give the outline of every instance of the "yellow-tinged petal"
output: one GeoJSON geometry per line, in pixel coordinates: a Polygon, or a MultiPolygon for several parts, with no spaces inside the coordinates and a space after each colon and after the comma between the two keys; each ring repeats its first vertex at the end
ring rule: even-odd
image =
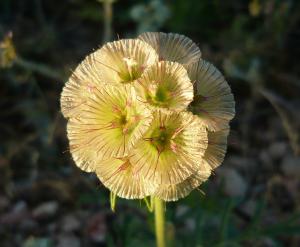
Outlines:
{"type": "Polygon", "coordinates": [[[156,51],[159,55],[159,60],[165,60],[177,62],[186,65],[196,62],[201,56],[200,50],[196,44],[190,39],[183,35],[173,33],[151,32],[142,33],[138,38],[152,46],[156,51]]]}
{"type": "Polygon", "coordinates": [[[199,169],[199,161],[204,154],[207,147],[207,133],[205,127],[201,125],[198,118],[190,113],[186,112],[178,112],[161,109],[153,112],[154,117],[151,126],[140,141],[136,145],[130,154],[130,160],[134,167],[135,172],[141,176],[158,184],[173,184],[181,182],[199,169]]]}
{"type": "Polygon", "coordinates": [[[189,78],[186,70],[183,66],[178,63],[166,61],[161,61],[150,67],[144,72],[141,78],[137,80],[134,84],[139,96],[141,97],[141,101],[146,102],[155,107],[168,108],[174,110],[183,110],[187,108],[187,107],[193,99],[193,85],[189,78]]]}
{"type": "Polygon", "coordinates": [[[161,199],[165,201],[175,201],[182,198],[186,197],[190,192],[196,188],[208,179],[211,174],[211,170],[210,166],[206,163],[202,162],[198,171],[192,175],[182,182],[177,184],[161,185],[158,188],[154,194],[161,199]]]}
{"type": "Polygon", "coordinates": [[[133,87],[129,85],[121,85],[117,87],[109,85],[106,85],[100,89],[96,88],[94,94],[88,98],[80,117],[76,118],[70,118],[67,130],[70,143],[70,150],[74,160],[79,167],[85,170],[94,170],[93,164],[96,156],[97,160],[107,159],[113,157],[122,157],[126,155],[133,146],[142,136],[148,128],[152,118],[151,112],[146,108],[144,104],[137,101],[135,91],[133,87]]]}
{"type": "Polygon", "coordinates": [[[235,113],[235,104],[233,95],[229,86],[220,71],[211,64],[205,61],[200,59],[198,62],[188,66],[187,70],[192,82],[194,83],[194,99],[190,106],[191,111],[198,115],[209,130],[213,131],[220,130],[226,128],[229,121],[234,117],[235,113]]]}
{"type": "Polygon", "coordinates": [[[152,194],[155,190],[156,186],[138,175],[133,173],[133,167],[127,156],[126,158],[119,159],[113,158],[102,161],[97,162],[96,167],[96,173],[100,180],[104,185],[106,187],[118,196],[122,198],[131,199],[141,199],[152,194]]]}
{"type": "Polygon", "coordinates": [[[84,59],[77,67],[71,76],[63,89],[61,96],[61,110],[63,114],[66,118],[74,117],[78,117],[82,111],[82,107],[86,102],[88,97],[94,93],[96,87],[100,88],[103,84],[100,77],[101,72],[101,68],[97,65],[95,60],[93,54],[91,54],[84,59]]]}
{"type": "Polygon", "coordinates": [[[105,83],[130,83],[139,78],[145,69],[158,61],[158,55],[152,47],[146,43],[140,40],[136,39],[124,39],[118,41],[110,42],[106,44],[100,49],[95,52],[93,56],[98,65],[101,70],[101,80],[105,83]]]}

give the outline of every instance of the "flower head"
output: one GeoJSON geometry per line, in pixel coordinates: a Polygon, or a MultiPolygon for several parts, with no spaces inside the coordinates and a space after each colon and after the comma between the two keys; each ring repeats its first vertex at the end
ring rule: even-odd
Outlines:
{"type": "Polygon", "coordinates": [[[200,50],[194,42],[181,34],[149,33],[141,34],[137,39],[126,39],[108,43],[88,56],[74,71],[63,90],[61,97],[61,107],[63,115],[68,119],[67,129],[71,154],[77,166],[86,171],[95,172],[102,183],[117,196],[129,199],[142,198],[149,196],[155,196],[167,201],[173,201],[186,196],[194,189],[208,179],[214,169],[220,165],[225,155],[229,130],[229,122],[234,116],[234,100],[229,86],[219,71],[211,64],[202,60],[200,50]]]}
{"type": "Polygon", "coordinates": [[[222,162],[224,158],[226,150],[228,133],[229,133],[229,128],[223,130],[212,132],[208,131],[208,145],[203,157],[199,163],[199,167],[196,172],[183,181],[179,183],[175,184],[168,184],[158,187],[155,193],[156,196],[166,201],[173,201],[177,200],[186,196],[193,190],[203,183],[210,177],[212,170],[219,166],[222,162]]]}
{"type": "Polygon", "coordinates": [[[186,70],[181,64],[173,62],[166,61],[162,61],[155,64],[151,66],[143,73],[142,77],[135,82],[135,87],[138,93],[142,100],[152,106],[160,108],[165,108],[177,110],[182,110],[186,109],[189,104],[193,99],[193,86],[189,78],[186,70]]]}
{"type": "Polygon", "coordinates": [[[158,60],[158,56],[154,49],[149,45],[141,40],[135,39],[125,39],[117,41],[110,42],[105,45],[100,49],[93,54],[94,60],[101,72],[100,76],[102,81],[105,83],[124,83],[122,84],[130,83],[134,81],[139,78],[147,67],[157,62],[158,60]]]}
{"type": "Polygon", "coordinates": [[[198,118],[187,112],[179,112],[163,110],[161,109],[153,112],[153,120],[150,127],[132,151],[130,160],[133,165],[136,172],[142,176],[159,184],[168,184],[179,183],[199,169],[199,163],[207,147],[207,133],[205,128],[200,123],[198,118]]]}
{"type": "Polygon", "coordinates": [[[94,93],[89,97],[84,105],[83,111],[79,118],[70,118],[68,125],[68,135],[70,142],[70,150],[77,165],[84,170],[94,170],[94,164],[96,160],[102,160],[114,157],[122,157],[126,156],[135,143],[140,139],[148,128],[152,118],[151,112],[141,103],[137,101],[134,89],[128,85],[123,85],[119,87],[107,85],[100,89],[96,89],[94,93]]]}
{"type": "Polygon", "coordinates": [[[201,52],[198,46],[190,39],[183,35],[176,34],[172,33],[152,32],[148,32],[141,34],[138,38],[143,41],[147,43],[155,49],[159,56],[159,60],[173,61],[185,65],[191,64],[199,60],[201,56],[201,52]]]}
{"type": "Polygon", "coordinates": [[[190,106],[191,111],[198,115],[202,119],[203,123],[209,130],[214,131],[226,128],[230,120],[234,117],[235,113],[235,104],[234,100],[233,95],[229,86],[220,71],[211,64],[201,59],[195,63],[191,64],[187,67],[188,73],[191,79],[194,84],[194,99],[190,106]]]}

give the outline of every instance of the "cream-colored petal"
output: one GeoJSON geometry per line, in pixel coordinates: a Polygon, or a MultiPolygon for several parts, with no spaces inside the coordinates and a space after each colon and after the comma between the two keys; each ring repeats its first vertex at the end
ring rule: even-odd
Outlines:
{"type": "Polygon", "coordinates": [[[96,149],[95,151],[92,147],[91,149],[86,143],[84,148],[82,143],[87,141],[79,134],[82,130],[80,126],[80,119],[75,120],[77,121],[68,121],[67,125],[67,129],[69,141],[69,148],[73,159],[76,165],[82,170],[88,172],[93,172],[95,169],[94,161],[97,159],[96,149]]]}
{"type": "Polygon", "coordinates": [[[165,60],[177,62],[186,65],[196,62],[201,56],[200,50],[196,44],[190,39],[183,35],[173,33],[151,32],[142,33],[138,38],[152,46],[156,51],[159,55],[159,60],[165,60]]]}
{"type": "Polygon", "coordinates": [[[207,147],[207,133],[205,127],[201,125],[198,118],[190,113],[186,112],[177,112],[160,109],[154,111],[151,126],[140,141],[136,145],[130,154],[130,160],[134,167],[135,173],[136,173],[158,184],[173,184],[181,182],[199,169],[199,161],[204,154],[207,147]]]}
{"type": "Polygon", "coordinates": [[[125,158],[119,159],[114,158],[106,160],[97,162],[96,167],[96,173],[100,180],[107,188],[118,196],[122,198],[131,199],[141,199],[152,194],[156,188],[153,184],[138,175],[133,173],[132,165],[128,159],[129,158],[125,158]]]}
{"type": "Polygon", "coordinates": [[[82,105],[86,103],[87,98],[93,93],[96,87],[100,88],[103,84],[100,77],[101,71],[97,65],[94,58],[93,53],[84,59],[77,67],[65,85],[62,92],[61,97],[61,110],[63,114],[66,118],[74,117],[78,117],[81,113],[82,109],[82,105]]]}
{"type": "Polygon", "coordinates": [[[107,85],[100,89],[96,89],[93,95],[89,97],[79,118],[70,118],[67,130],[70,143],[70,150],[77,165],[81,168],[88,166],[85,170],[93,170],[94,168],[90,167],[96,156],[97,160],[107,159],[113,157],[122,157],[128,154],[128,153],[133,146],[142,136],[149,127],[152,117],[151,113],[145,105],[137,101],[135,91],[133,87],[129,85],[116,87],[107,85]]]}
{"type": "Polygon", "coordinates": [[[193,99],[193,86],[189,78],[186,70],[183,66],[178,63],[166,61],[161,61],[150,67],[145,71],[141,78],[137,80],[134,84],[141,101],[146,102],[151,105],[155,107],[159,107],[166,108],[174,110],[183,110],[187,108],[187,107],[193,99]]]}
{"type": "Polygon", "coordinates": [[[190,108],[192,112],[198,115],[202,120],[209,130],[214,131],[226,128],[229,121],[234,117],[235,113],[235,104],[233,95],[229,86],[220,71],[211,64],[203,60],[199,60],[198,62],[187,67],[187,70],[192,82],[194,83],[194,101],[191,103],[190,108]]]}
{"type": "Polygon", "coordinates": [[[122,83],[130,83],[139,78],[146,68],[151,65],[158,61],[158,55],[152,47],[146,43],[140,40],[136,39],[124,39],[118,41],[110,42],[106,44],[100,49],[96,51],[93,56],[100,70],[101,68],[101,80],[105,83],[113,83],[117,84],[122,83]]]}
{"type": "Polygon", "coordinates": [[[227,125],[228,126],[224,129],[220,130],[214,132],[208,131],[208,146],[206,150],[203,158],[203,162],[207,163],[211,168],[211,169],[215,169],[216,168],[223,162],[227,149],[227,140],[229,132],[229,126],[227,125]]]}
{"type": "Polygon", "coordinates": [[[161,199],[165,201],[177,201],[177,200],[185,197],[190,194],[190,192],[199,186],[208,179],[211,174],[211,170],[210,166],[206,163],[202,162],[199,169],[196,173],[192,175],[182,182],[177,184],[161,185],[159,186],[154,194],[161,199]]]}

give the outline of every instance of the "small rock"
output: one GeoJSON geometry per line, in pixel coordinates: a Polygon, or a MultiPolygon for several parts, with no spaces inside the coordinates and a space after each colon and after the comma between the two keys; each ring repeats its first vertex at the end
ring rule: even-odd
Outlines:
{"type": "Polygon", "coordinates": [[[266,150],[264,150],[260,152],[259,157],[260,160],[265,167],[270,167],[268,168],[272,167],[273,163],[272,159],[268,151],[266,150]]]}
{"type": "Polygon", "coordinates": [[[270,155],[273,159],[277,159],[282,158],[285,154],[287,150],[288,147],[286,143],[284,142],[276,142],[271,145],[270,145],[269,149],[269,153],[270,155]]]}
{"type": "Polygon", "coordinates": [[[281,165],[281,168],[283,172],[286,176],[298,178],[300,177],[300,157],[290,156],[288,156],[284,158],[281,165]]]}
{"type": "Polygon", "coordinates": [[[63,234],[58,237],[58,240],[57,247],[80,247],[81,243],[80,245],[80,240],[75,236],[71,234],[63,234]]]}
{"type": "Polygon", "coordinates": [[[91,216],[89,220],[88,219],[87,229],[87,233],[89,238],[94,242],[101,243],[99,242],[104,242],[106,234],[107,229],[106,226],[106,219],[105,214],[101,213],[97,213],[97,214],[91,216]]]}
{"type": "Polygon", "coordinates": [[[25,247],[45,247],[52,246],[52,243],[50,239],[48,238],[36,238],[32,236],[31,236],[24,241],[23,239],[23,243],[22,246],[25,247]]]}
{"type": "Polygon", "coordinates": [[[183,205],[179,205],[176,209],[176,213],[175,211],[176,217],[180,218],[181,217],[188,212],[189,208],[188,206],[183,205]]]}
{"type": "Polygon", "coordinates": [[[29,217],[29,213],[28,208],[26,202],[22,201],[18,201],[14,206],[11,211],[3,215],[0,219],[0,224],[7,225],[15,225],[21,222],[27,218],[29,217]]]}
{"type": "Polygon", "coordinates": [[[37,207],[33,210],[32,214],[34,218],[46,218],[55,215],[57,211],[59,206],[57,202],[55,201],[51,201],[43,203],[37,207]]]}
{"type": "Polygon", "coordinates": [[[249,200],[243,204],[241,208],[242,208],[242,209],[247,215],[252,216],[254,215],[257,207],[257,202],[255,200],[251,199],[249,200]]]}
{"type": "Polygon", "coordinates": [[[31,232],[35,229],[37,229],[38,225],[38,223],[32,219],[30,218],[26,218],[28,219],[24,219],[21,223],[20,221],[19,228],[24,232],[31,232]]]}
{"type": "Polygon", "coordinates": [[[229,168],[220,168],[218,172],[223,180],[224,180],[224,190],[227,195],[234,197],[244,197],[246,193],[247,189],[247,184],[245,180],[235,169],[229,168]]]}
{"type": "Polygon", "coordinates": [[[238,156],[231,156],[227,159],[226,163],[231,165],[232,166],[236,168],[240,168],[243,169],[247,168],[247,169],[255,167],[256,163],[255,159],[249,158],[238,156]]]}
{"type": "Polygon", "coordinates": [[[7,209],[10,204],[10,202],[8,198],[4,196],[0,196],[0,212],[5,211],[3,210],[7,209]]]}
{"type": "Polygon", "coordinates": [[[189,232],[193,232],[195,230],[196,226],[196,220],[193,218],[187,218],[185,221],[186,230],[189,232]]]}
{"type": "Polygon", "coordinates": [[[75,231],[80,229],[80,226],[81,224],[78,218],[77,218],[73,215],[68,215],[63,218],[61,227],[64,232],[70,232],[75,231]]]}

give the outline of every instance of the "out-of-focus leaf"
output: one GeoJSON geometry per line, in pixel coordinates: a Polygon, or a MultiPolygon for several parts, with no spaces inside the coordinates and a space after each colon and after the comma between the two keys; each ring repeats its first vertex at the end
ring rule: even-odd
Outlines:
{"type": "Polygon", "coordinates": [[[250,15],[254,17],[258,16],[261,12],[261,4],[259,0],[252,0],[249,4],[249,9],[250,15]]]}
{"type": "Polygon", "coordinates": [[[165,22],[169,17],[170,16],[170,12],[168,7],[160,0],[152,0],[147,4],[140,4],[136,5],[131,9],[130,14],[131,18],[138,23],[137,33],[140,33],[148,31],[155,31],[159,29],[165,22]]]}
{"type": "Polygon", "coordinates": [[[13,63],[16,58],[16,52],[13,44],[12,37],[12,32],[9,32],[0,43],[0,68],[7,68],[11,67],[13,63]]]}
{"type": "Polygon", "coordinates": [[[297,110],[285,100],[283,98],[268,90],[264,89],[265,90],[261,90],[261,94],[269,101],[278,113],[280,116],[284,127],[286,131],[290,141],[291,147],[292,145],[293,150],[296,155],[300,155],[300,114],[299,110],[297,110]]]}
{"type": "Polygon", "coordinates": [[[47,238],[39,238],[29,237],[31,238],[27,239],[23,245],[23,247],[52,247],[53,245],[51,240],[47,238]]]}

